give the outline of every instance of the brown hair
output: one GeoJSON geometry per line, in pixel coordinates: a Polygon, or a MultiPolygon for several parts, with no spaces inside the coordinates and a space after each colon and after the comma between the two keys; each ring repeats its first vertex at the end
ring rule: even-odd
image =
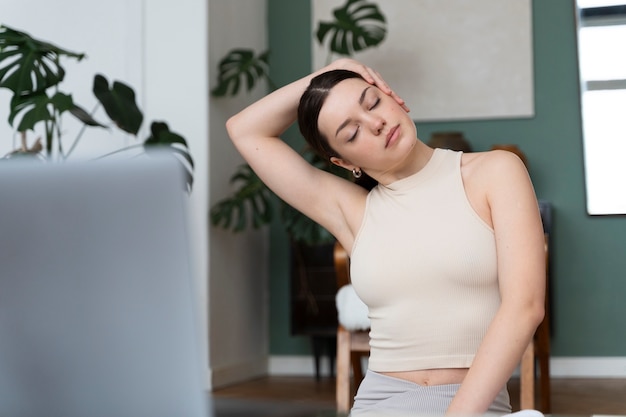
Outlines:
{"type": "Polygon", "coordinates": [[[298,124],[301,133],[309,145],[314,150],[322,157],[328,161],[331,157],[339,157],[339,155],[330,145],[326,136],[320,132],[318,122],[321,109],[332,88],[340,82],[347,79],[358,78],[364,79],[360,75],[354,72],[346,70],[332,70],[314,77],[309,85],[301,97],[298,108],[298,124]]]}
{"type": "MultiPolygon", "coordinates": [[[[330,145],[328,139],[319,129],[319,115],[322,107],[332,88],[342,81],[355,78],[364,79],[361,75],[352,71],[339,69],[329,71],[321,74],[313,78],[305,91],[302,95],[298,106],[297,117],[299,129],[309,146],[323,159],[330,164],[330,157],[341,157],[330,145]]],[[[364,172],[362,177],[354,181],[369,190],[378,183],[364,172]]]]}

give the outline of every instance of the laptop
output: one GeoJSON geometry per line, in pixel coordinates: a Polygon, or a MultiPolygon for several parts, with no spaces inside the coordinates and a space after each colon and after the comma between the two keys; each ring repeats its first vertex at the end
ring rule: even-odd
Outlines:
{"type": "Polygon", "coordinates": [[[191,268],[187,218],[187,198],[183,175],[176,162],[166,157],[147,158],[123,161],[55,164],[27,162],[0,161],[0,416],[15,417],[180,417],[206,417],[208,412],[200,348],[197,302],[191,268]]]}

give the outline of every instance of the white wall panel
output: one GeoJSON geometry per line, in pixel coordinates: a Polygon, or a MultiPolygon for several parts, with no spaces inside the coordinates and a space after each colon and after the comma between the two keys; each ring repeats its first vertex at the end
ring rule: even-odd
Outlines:
{"type": "MultiPolygon", "coordinates": [[[[25,32],[69,50],[87,53],[87,58],[79,63],[69,60],[64,61],[67,74],[59,89],[73,95],[76,102],[91,110],[97,101],[91,92],[93,78],[96,73],[102,73],[110,80],[119,80],[128,84],[135,90],[139,106],[144,112],[144,122],[138,140],[142,141],[147,137],[150,121],[165,120],[171,129],[186,138],[195,163],[195,183],[191,198],[191,211],[190,216],[193,250],[192,254],[202,317],[200,325],[201,339],[208,367],[208,254],[208,186],[209,170],[208,157],[209,139],[208,5],[202,0],[112,0],[105,1],[86,0],[0,0],[0,23],[25,32]]],[[[77,149],[75,158],[88,158],[114,150],[125,144],[134,144],[136,140],[116,129],[104,130],[90,129],[77,149]]],[[[0,89],[0,152],[2,156],[12,148],[11,133],[7,122],[10,93],[0,89]]],[[[68,139],[73,138],[80,126],[69,116],[63,126],[68,139]]],[[[100,120],[108,120],[104,115],[100,120]]]]}
{"type": "MultiPolygon", "coordinates": [[[[74,102],[91,112],[98,102],[91,92],[95,73],[101,73],[110,80],[120,80],[132,86],[137,94],[140,107],[142,107],[143,90],[142,75],[143,71],[142,50],[142,1],[130,0],[111,0],[106,2],[73,0],[0,0],[0,24],[29,33],[33,37],[50,42],[65,49],[86,54],[86,58],[79,62],[73,59],[65,59],[61,61],[66,71],[66,77],[59,87],[60,91],[72,94],[74,102]]],[[[81,140],[72,157],[81,158],[101,155],[125,145],[134,143],[135,139],[117,129],[106,130],[93,127],[81,140]]],[[[10,93],[4,89],[0,89],[0,155],[4,154],[13,149],[12,132],[8,125],[10,93]]],[[[68,148],[76,137],[82,125],[74,120],[73,116],[67,115],[63,117],[64,147],[68,148]]],[[[96,119],[104,123],[110,121],[102,110],[96,113],[96,119]]],[[[30,143],[36,136],[30,133],[30,143]]]]}

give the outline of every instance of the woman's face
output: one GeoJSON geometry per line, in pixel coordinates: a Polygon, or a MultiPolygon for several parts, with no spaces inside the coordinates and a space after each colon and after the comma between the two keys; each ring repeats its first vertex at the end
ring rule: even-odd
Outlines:
{"type": "Polygon", "coordinates": [[[406,112],[393,98],[361,79],[354,78],[342,81],[332,88],[321,109],[318,121],[320,131],[328,138],[329,144],[341,157],[330,159],[334,163],[349,170],[359,168],[380,181],[385,176],[400,168],[414,146],[417,138],[415,125],[406,112]]]}

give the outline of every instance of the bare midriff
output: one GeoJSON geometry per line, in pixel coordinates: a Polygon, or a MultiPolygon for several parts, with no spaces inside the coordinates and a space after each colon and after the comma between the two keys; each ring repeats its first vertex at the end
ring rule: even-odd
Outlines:
{"type": "Polygon", "coordinates": [[[432,369],[408,371],[390,372],[379,372],[380,374],[409,381],[423,386],[427,386],[453,384],[458,384],[462,383],[468,371],[468,368],[445,368],[441,369],[432,369]]]}

